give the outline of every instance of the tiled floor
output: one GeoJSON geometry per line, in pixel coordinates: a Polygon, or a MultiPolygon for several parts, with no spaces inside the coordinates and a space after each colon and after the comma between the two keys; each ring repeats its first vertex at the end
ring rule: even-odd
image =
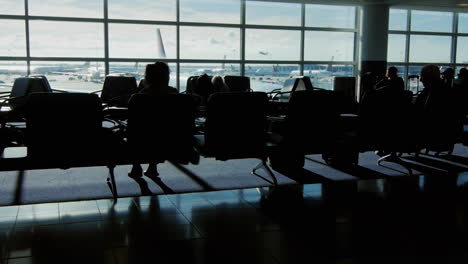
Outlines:
{"type": "Polygon", "coordinates": [[[0,263],[243,263],[337,263],[342,264],[365,263],[468,263],[468,243],[467,230],[468,216],[467,191],[465,187],[468,177],[467,173],[449,176],[390,177],[386,179],[351,181],[321,184],[281,186],[275,189],[267,188],[129,198],[120,199],[114,204],[112,200],[100,200],[0,207],[0,263]]]}

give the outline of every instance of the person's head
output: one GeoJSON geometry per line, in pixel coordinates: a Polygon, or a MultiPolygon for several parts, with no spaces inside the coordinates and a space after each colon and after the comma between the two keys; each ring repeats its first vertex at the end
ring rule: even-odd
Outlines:
{"type": "Polygon", "coordinates": [[[216,92],[217,91],[222,91],[224,86],[224,81],[222,77],[218,75],[214,76],[213,76],[211,81],[213,86],[216,92]]]}
{"type": "Polygon", "coordinates": [[[423,67],[420,74],[421,82],[423,83],[424,87],[428,87],[438,83],[440,82],[440,72],[439,68],[435,65],[430,64],[423,67]]]}
{"type": "Polygon", "coordinates": [[[146,66],[145,75],[145,81],[150,84],[162,85],[166,86],[169,84],[170,76],[170,71],[169,67],[166,63],[162,62],[157,62],[153,64],[149,64],[146,66]]]}
{"type": "Polygon", "coordinates": [[[468,69],[466,68],[461,68],[459,72],[458,78],[461,80],[467,81],[468,79],[468,69]]]}
{"type": "Polygon", "coordinates": [[[455,72],[453,68],[447,68],[447,70],[446,68],[442,74],[442,78],[446,80],[453,80],[455,75],[455,72]]]}
{"type": "Polygon", "coordinates": [[[388,78],[393,79],[397,77],[398,77],[398,70],[397,68],[392,66],[393,67],[389,67],[387,71],[386,76],[388,78]]]}

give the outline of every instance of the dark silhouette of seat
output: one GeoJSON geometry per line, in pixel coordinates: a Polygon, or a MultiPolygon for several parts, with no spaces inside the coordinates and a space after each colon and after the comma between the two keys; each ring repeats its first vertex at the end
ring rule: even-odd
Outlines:
{"type": "Polygon", "coordinates": [[[2,97],[3,101],[2,105],[8,106],[13,109],[23,106],[26,100],[26,96],[32,93],[52,93],[52,90],[48,81],[45,76],[31,76],[27,77],[20,77],[15,80],[11,90],[10,94],[2,97]]]}
{"type": "Polygon", "coordinates": [[[159,163],[167,160],[185,164],[193,160],[195,154],[194,145],[195,119],[196,108],[193,96],[185,94],[150,95],[146,94],[136,94],[131,97],[129,104],[129,117],[127,127],[127,133],[128,141],[132,156],[131,163],[143,163],[150,162],[159,163]]]}
{"type": "Polygon", "coordinates": [[[250,81],[249,77],[243,76],[229,76],[229,75],[224,77],[224,81],[227,86],[229,87],[229,91],[234,92],[247,92],[251,91],[250,82],[250,81]]]}
{"type": "Polygon", "coordinates": [[[104,82],[103,88],[101,92],[101,98],[102,102],[108,106],[127,107],[130,98],[134,93],[138,92],[137,84],[136,80],[134,76],[126,75],[107,75],[104,82]]]}
{"type": "Polygon", "coordinates": [[[299,91],[313,90],[314,88],[310,79],[308,76],[299,76],[292,78],[286,79],[281,89],[275,90],[270,93],[271,95],[271,100],[274,101],[284,102],[288,102],[291,96],[294,92],[299,91]]]}
{"type": "Polygon", "coordinates": [[[419,151],[419,135],[417,131],[417,120],[415,111],[411,102],[412,97],[412,93],[408,91],[402,91],[391,86],[385,86],[376,90],[367,93],[361,104],[360,113],[361,124],[360,131],[360,142],[361,151],[376,150],[385,155],[378,160],[379,166],[383,161],[396,162],[405,167],[411,175],[412,170],[401,161],[398,154],[403,153],[419,151]]]}
{"type": "Polygon", "coordinates": [[[117,192],[113,171],[117,158],[121,155],[120,151],[123,150],[123,141],[109,130],[102,126],[103,119],[102,104],[98,96],[94,94],[76,93],[34,93],[28,96],[26,107],[26,128],[25,135],[26,139],[28,168],[60,168],[64,169],[72,167],[93,166],[108,166],[112,183],[109,187],[116,198],[117,192]]]}
{"type": "Polygon", "coordinates": [[[260,177],[276,185],[276,179],[266,163],[267,157],[267,152],[266,137],[268,97],[264,92],[253,92],[249,93],[241,92],[227,92],[225,93],[214,93],[208,100],[207,107],[205,129],[205,135],[196,136],[199,142],[198,147],[202,155],[222,160],[254,158],[261,159],[261,163],[252,171],[256,176],[260,176],[254,172],[258,169],[263,167],[269,174],[273,178],[273,182],[261,176],[260,177]]]}
{"type": "Polygon", "coordinates": [[[333,157],[336,162],[339,155],[340,162],[347,158],[349,163],[357,164],[357,159],[356,150],[352,140],[348,140],[345,136],[340,134],[339,127],[339,120],[340,116],[338,104],[339,100],[334,92],[325,90],[312,90],[310,91],[297,91],[293,93],[290,99],[284,123],[278,131],[272,131],[271,140],[278,145],[277,151],[270,157],[273,168],[280,170],[288,170],[300,168],[304,166],[304,156],[310,154],[322,154],[327,163],[333,157]]]}

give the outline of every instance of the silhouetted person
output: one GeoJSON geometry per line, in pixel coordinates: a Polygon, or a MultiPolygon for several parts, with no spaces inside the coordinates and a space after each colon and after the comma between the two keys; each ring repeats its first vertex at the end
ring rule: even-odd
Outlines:
{"type": "Polygon", "coordinates": [[[205,74],[198,76],[197,81],[195,87],[194,93],[202,98],[202,105],[206,105],[208,98],[213,92],[213,86],[211,82],[211,78],[206,74],[205,74]]]}
{"type": "Polygon", "coordinates": [[[468,114],[468,68],[461,68],[459,72],[458,78],[454,85],[455,90],[456,88],[457,97],[458,97],[463,117],[464,119],[468,114]]]}
{"type": "Polygon", "coordinates": [[[398,90],[403,91],[405,90],[405,87],[404,82],[402,78],[398,76],[398,69],[395,67],[389,67],[388,71],[387,69],[386,77],[388,84],[398,90]]]}
{"type": "Polygon", "coordinates": [[[437,145],[437,142],[443,142],[455,137],[454,133],[458,133],[457,131],[459,115],[457,113],[457,101],[454,96],[454,91],[449,86],[445,85],[443,81],[440,77],[441,76],[439,68],[434,65],[427,65],[422,68],[420,75],[424,88],[418,96],[415,102],[415,105],[418,117],[419,126],[421,130],[419,133],[424,145],[437,145]]]}
{"type": "Polygon", "coordinates": [[[453,68],[448,68],[444,70],[441,75],[444,85],[448,86],[449,87],[453,87],[454,78],[455,76],[455,72],[453,68]]]}
{"type": "Polygon", "coordinates": [[[217,75],[215,77],[214,75],[211,81],[214,89],[214,92],[227,92],[229,91],[229,87],[226,84],[221,76],[217,75]]]}
{"type": "MultiPolygon", "coordinates": [[[[179,92],[176,88],[169,86],[170,75],[170,71],[169,67],[166,63],[162,62],[157,62],[153,64],[147,64],[145,72],[145,78],[140,82],[139,86],[140,90],[139,93],[147,94],[152,95],[177,94],[179,92]]],[[[142,177],[142,168],[140,164],[136,163],[133,165],[131,171],[127,174],[131,177],[142,177]]],[[[150,163],[147,169],[144,174],[149,177],[153,177],[158,176],[157,164],[153,162],[154,163],[150,163]]]]}

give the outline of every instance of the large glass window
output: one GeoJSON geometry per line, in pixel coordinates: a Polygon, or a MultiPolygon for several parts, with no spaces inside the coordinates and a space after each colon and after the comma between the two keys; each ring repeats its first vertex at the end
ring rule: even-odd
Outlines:
{"type": "Polygon", "coordinates": [[[300,56],[300,31],[284,30],[276,30],[254,29],[246,29],[246,59],[249,60],[299,60],[300,56]]]}
{"type": "Polygon", "coordinates": [[[410,62],[446,63],[450,63],[451,37],[445,36],[419,35],[411,35],[410,46],[410,62]]]}
{"type": "Polygon", "coordinates": [[[457,63],[459,63],[468,64],[468,37],[458,37],[457,51],[456,58],[457,63]]]}
{"type": "Polygon", "coordinates": [[[356,7],[348,6],[321,5],[271,0],[133,0],[0,0],[0,19],[3,26],[0,30],[0,87],[10,86],[17,76],[28,74],[46,74],[54,89],[89,91],[100,90],[105,74],[123,73],[134,75],[138,80],[143,79],[145,64],[159,60],[167,62],[171,68],[171,85],[185,90],[187,76],[205,73],[212,75],[244,75],[252,77],[253,89],[268,91],[280,87],[286,78],[304,73],[306,69],[322,65],[333,65],[333,76],[350,69],[354,72],[356,64],[354,53],[357,33],[356,16],[356,7]],[[26,18],[29,23],[29,29],[26,33],[26,18]],[[336,65],[342,62],[349,65],[336,65]],[[314,62],[318,65],[308,65],[314,62]],[[338,66],[343,70],[336,70],[338,66]]]}
{"type": "Polygon", "coordinates": [[[405,61],[406,51],[406,35],[404,34],[389,34],[388,39],[388,41],[387,60],[391,62],[403,62],[405,61]]]}
{"type": "Polygon", "coordinates": [[[25,76],[27,73],[27,65],[25,61],[0,61],[0,92],[8,92],[10,91],[15,79],[21,76],[25,76]]]}
{"type": "Polygon", "coordinates": [[[181,39],[180,48],[180,57],[183,59],[216,59],[220,60],[225,59],[240,59],[240,30],[236,28],[208,27],[184,27],[186,26],[180,28],[181,39]]]}
{"type": "Polygon", "coordinates": [[[180,17],[181,21],[190,22],[199,22],[222,23],[240,23],[240,0],[221,0],[223,1],[215,0],[180,0],[180,17]]]}
{"type": "Polygon", "coordinates": [[[307,31],[305,35],[305,60],[324,61],[352,61],[354,54],[354,33],[344,32],[336,32],[314,31],[307,31]]]}
{"type": "Polygon", "coordinates": [[[109,24],[109,56],[112,58],[156,58],[160,59],[171,58],[176,58],[176,49],[177,45],[176,40],[176,26],[129,24],[109,24]]]}
{"type": "Polygon", "coordinates": [[[411,20],[411,30],[414,31],[439,32],[452,32],[453,26],[453,13],[449,12],[422,11],[417,10],[413,10],[411,20]]]}
{"type": "Polygon", "coordinates": [[[250,81],[251,89],[255,91],[271,92],[273,90],[278,89],[283,87],[285,80],[291,77],[300,75],[299,69],[299,65],[275,64],[246,64],[245,75],[249,77],[250,81]]]}
{"type": "Polygon", "coordinates": [[[176,21],[176,0],[134,0],[130,1],[124,0],[108,0],[109,12],[109,18],[116,19],[123,19],[146,20],[169,21],[176,21]]]}
{"type": "Polygon", "coordinates": [[[313,87],[318,88],[333,90],[334,85],[335,77],[345,77],[354,76],[354,67],[351,65],[334,65],[330,64],[326,65],[322,64],[306,64],[304,67],[304,76],[310,77],[313,87]]]}
{"type": "Polygon", "coordinates": [[[355,15],[356,11],[355,7],[343,6],[316,5],[306,5],[306,26],[311,27],[322,27],[345,28],[355,28],[355,15]]]}
{"type": "Polygon", "coordinates": [[[390,9],[389,24],[389,29],[392,30],[407,30],[407,15],[408,11],[407,10],[395,9],[390,9]]]}
{"type": "Polygon", "coordinates": [[[25,0],[0,0],[0,14],[11,15],[23,15],[25,14],[24,1],[25,0]]]}
{"type": "Polygon", "coordinates": [[[104,63],[100,62],[69,62],[65,61],[55,62],[49,62],[33,61],[31,64],[31,73],[45,75],[48,79],[52,89],[56,89],[68,91],[74,91],[91,92],[101,90],[102,88],[105,75],[104,63]]]}
{"type": "Polygon", "coordinates": [[[47,16],[70,17],[84,17],[103,18],[103,0],[66,0],[68,1],[60,0],[28,0],[29,10],[29,15],[38,16],[47,16]]]}
{"type": "Polygon", "coordinates": [[[293,26],[301,26],[301,5],[292,3],[279,3],[265,2],[248,1],[246,4],[246,24],[270,25],[293,26]]]}
{"type": "Polygon", "coordinates": [[[78,22],[35,21],[30,21],[31,56],[38,57],[104,57],[104,26],[100,23],[78,22]]]}
{"type": "Polygon", "coordinates": [[[25,56],[26,54],[25,24],[23,20],[6,20],[1,19],[0,22],[2,26],[0,30],[0,56],[25,56]]]}

